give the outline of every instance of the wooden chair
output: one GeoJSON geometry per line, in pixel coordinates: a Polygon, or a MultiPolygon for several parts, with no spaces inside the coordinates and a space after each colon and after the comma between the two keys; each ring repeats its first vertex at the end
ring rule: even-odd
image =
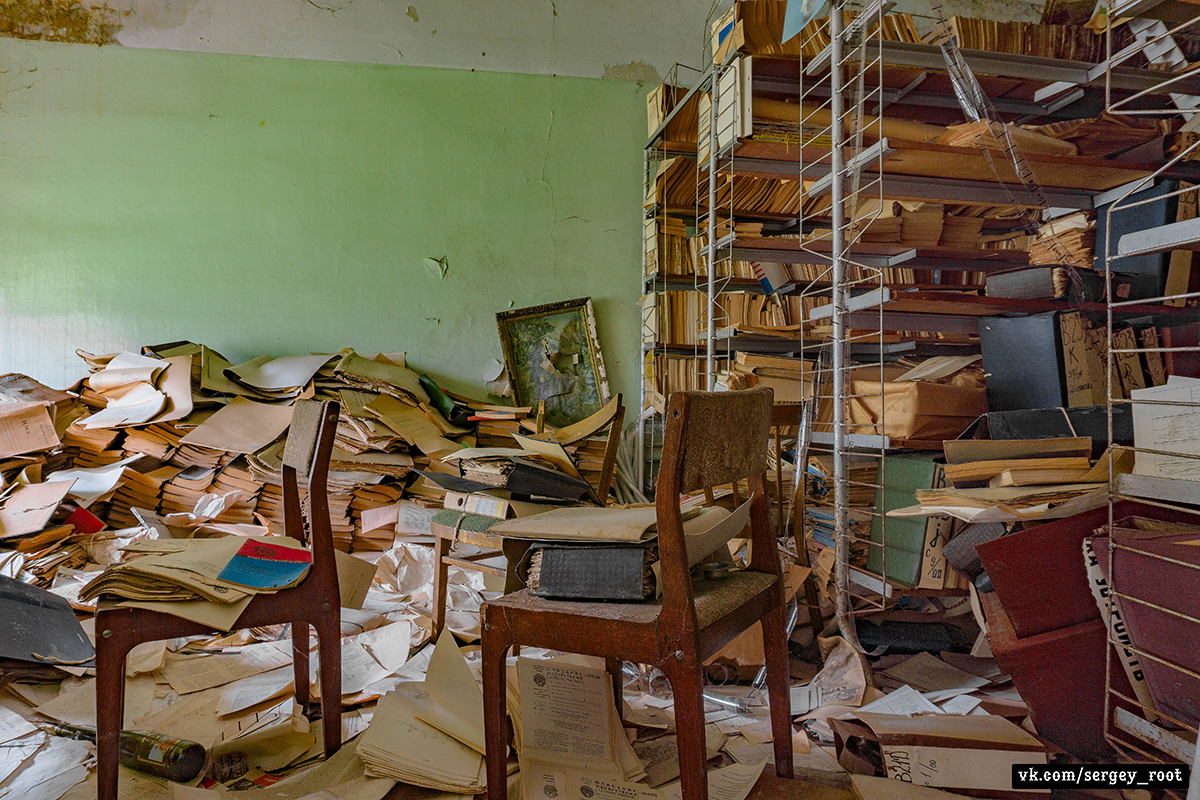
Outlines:
{"type": "Polygon", "coordinates": [[[513,645],[543,647],[605,657],[611,672],[616,659],[659,666],[673,688],[683,797],[687,800],[705,800],[707,792],[703,698],[703,662],[756,621],[763,623],[776,771],[782,777],[792,777],[791,725],[779,558],[767,511],[765,444],[772,418],[772,391],[766,388],[732,392],[678,392],[669,397],[656,507],[663,592],[661,601],[642,603],[594,603],[545,600],[523,590],[483,604],[483,679],[489,800],[506,800],[507,725],[505,699],[505,659],[513,645]],[[749,567],[722,580],[690,580],[679,501],[681,493],[736,481],[748,477],[753,553],[749,567]]]}
{"type": "MultiPolygon", "coordinates": [[[[295,588],[255,596],[240,616],[235,629],[291,623],[296,703],[306,709],[309,703],[309,625],[318,632],[321,699],[325,751],[327,758],[341,746],[340,598],[327,497],[328,466],[339,414],[339,405],[332,401],[298,400],[295,407],[283,457],[282,470],[286,534],[311,546],[314,561],[306,579],[295,588]],[[307,531],[298,492],[298,475],[307,480],[307,531]]],[[[102,606],[96,616],[98,800],[118,800],[119,734],[123,724],[126,655],[134,646],[144,642],[186,636],[219,634],[223,631],[165,613],[142,609],[102,606]]],[[[187,731],[172,732],[186,737],[187,731]]]]}
{"type": "MultiPolygon", "coordinates": [[[[505,578],[507,593],[520,588],[520,582],[506,568],[482,563],[505,554],[509,565],[515,564],[526,548],[519,548],[514,559],[509,546],[499,537],[488,535],[487,531],[498,519],[446,509],[435,516],[430,527],[435,538],[435,571],[432,602],[433,636],[435,641],[444,628],[449,566],[456,566],[505,578]],[[456,543],[478,546],[482,551],[473,555],[455,556],[452,551],[456,543]]],[[[624,417],[622,396],[619,392],[613,400],[595,414],[573,425],[553,431],[540,431],[534,436],[569,446],[592,434],[578,435],[582,431],[598,432],[608,426],[608,437],[604,459],[596,488],[597,496],[603,506],[608,504],[624,417]]]]}

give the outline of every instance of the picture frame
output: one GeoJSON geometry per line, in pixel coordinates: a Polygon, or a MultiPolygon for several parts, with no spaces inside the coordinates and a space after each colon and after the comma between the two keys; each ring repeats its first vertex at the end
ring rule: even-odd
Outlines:
{"type": "Polygon", "coordinates": [[[555,427],[563,427],[597,412],[611,397],[606,371],[598,342],[593,304],[590,297],[585,297],[496,313],[497,324],[505,365],[517,406],[535,406],[545,400],[545,422],[555,427]]]}

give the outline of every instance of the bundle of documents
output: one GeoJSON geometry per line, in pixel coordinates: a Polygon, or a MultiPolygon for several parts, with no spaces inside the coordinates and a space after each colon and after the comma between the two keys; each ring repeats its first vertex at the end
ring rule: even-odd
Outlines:
{"type": "Polygon", "coordinates": [[[1168,119],[1136,116],[1103,112],[1098,118],[1065,120],[1043,125],[1035,129],[1042,134],[1073,143],[1077,148],[1080,155],[1101,158],[1109,156],[1166,135],[1170,132],[1172,125],[1168,119]]]}
{"type": "Polygon", "coordinates": [[[223,623],[216,626],[229,630],[253,594],[277,591],[298,582],[306,575],[312,554],[295,541],[281,537],[228,537],[192,540],[165,540],[165,553],[126,561],[110,566],[81,589],[80,600],[111,599],[125,605],[152,609],[187,617],[199,606],[216,606],[203,611],[223,623]]]}
{"type": "MultiPolygon", "coordinates": [[[[1058,299],[1067,298],[1074,302],[1104,302],[1105,296],[1106,274],[1090,269],[1067,266],[1049,266],[1044,266],[990,273],[986,276],[986,294],[990,297],[1018,299],[1058,299]]],[[[1064,251],[1060,251],[1057,257],[1071,259],[1064,251]]]]}
{"type": "Polygon", "coordinates": [[[196,504],[209,490],[212,485],[216,472],[215,468],[206,468],[198,466],[194,466],[181,470],[177,470],[175,474],[166,478],[160,490],[160,502],[157,510],[165,514],[176,513],[185,513],[194,509],[196,504]]]}
{"type": "Polygon", "coordinates": [[[321,355],[286,356],[280,358],[260,357],[236,366],[227,367],[224,371],[225,377],[242,388],[243,398],[254,398],[270,403],[294,400],[301,395],[318,372],[338,356],[327,354],[321,355]]]}
{"type": "Polygon", "coordinates": [[[509,712],[514,726],[514,741],[522,767],[522,794],[533,790],[531,782],[539,773],[564,769],[576,770],[595,777],[608,777],[624,783],[632,783],[645,777],[645,770],[625,735],[615,705],[611,678],[605,669],[580,656],[566,656],[551,660],[517,659],[515,687],[510,677],[508,688],[509,712]]]}
{"type": "MultiPolygon", "coordinates": [[[[965,50],[980,50],[1097,63],[1104,61],[1107,57],[1105,37],[1097,35],[1084,26],[1066,25],[1050,25],[1021,22],[1011,22],[955,16],[937,27],[925,37],[925,43],[940,44],[951,37],[955,37],[959,47],[965,50]]],[[[1120,35],[1126,33],[1124,28],[1118,30],[1113,42],[1114,52],[1119,50],[1120,35]]]]}
{"type": "Polygon", "coordinates": [[[994,121],[981,120],[948,127],[938,143],[946,146],[1006,151],[1013,147],[1023,154],[1036,154],[1062,156],[1073,156],[1078,154],[1075,145],[1013,124],[994,121]]]}
{"type": "MultiPolygon", "coordinates": [[[[80,466],[102,466],[97,457],[103,453],[112,453],[118,461],[123,455],[120,450],[111,450],[112,445],[122,436],[119,430],[101,428],[89,429],[73,421],[62,435],[62,443],[73,460],[83,459],[86,463],[81,463],[80,466]]],[[[103,463],[112,463],[110,460],[103,463]]]]}
{"type": "Polygon", "coordinates": [[[447,628],[439,639],[430,659],[424,683],[401,683],[381,700],[370,726],[357,747],[357,751],[371,774],[389,777],[417,786],[462,794],[474,794],[486,788],[486,767],[483,756],[483,693],[447,628]]]}
{"type": "Polygon", "coordinates": [[[902,239],[903,221],[900,216],[881,216],[870,220],[865,225],[861,221],[855,225],[855,235],[859,241],[866,243],[900,243],[902,239]]]}
{"type": "Polygon", "coordinates": [[[458,794],[475,794],[486,788],[486,768],[482,755],[417,718],[421,705],[429,697],[420,684],[402,683],[381,699],[370,726],[357,747],[358,754],[366,766],[369,774],[392,778],[410,784],[458,794]]]}
{"type": "Polygon", "coordinates": [[[648,228],[651,232],[657,226],[658,234],[650,233],[647,239],[649,245],[645,258],[646,275],[673,276],[692,275],[695,271],[692,249],[689,244],[685,225],[680,221],[670,218],[661,218],[656,225],[654,218],[646,221],[648,228]]]}
{"type": "Polygon", "coordinates": [[[909,247],[924,248],[937,247],[942,234],[944,222],[944,210],[941,204],[924,203],[915,210],[904,209],[901,213],[902,230],[900,240],[901,244],[909,247]]]}
{"type": "Polygon", "coordinates": [[[263,484],[252,477],[246,458],[240,457],[218,471],[209,489],[212,494],[225,495],[235,492],[239,492],[239,499],[229,505],[221,516],[222,522],[251,524],[255,522],[254,513],[263,484]]]}
{"type": "Polygon", "coordinates": [[[120,528],[137,527],[141,524],[132,512],[134,508],[156,510],[164,486],[168,480],[179,472],[178,468],[166,467],[146,473],[139,472],[135,469],[124,470],[111,501],[111,505],[106,520],[110,526],[120,528]]]}
{"type": "Polygon", "coordinates": [[[943,220],[943,224],[941,236],[938,242],[939,247],[956,249],[961,250],[978,248],[980,236],[984,221],[984,217],[974,217],[951,215],[946,215],[943,220]]]}
{"type": "Polygon", "coordinates": [[[1095,222],[1089,218],[1086,212],[1078,212],[1048,222],[1042,225],[1030,248],[1030,265],[1064,265],[1089,269],[1093,267],[1096,239],[1095,222]]]}
{"type": "Polygon", "coordinates": [[[380,509],[394,509],[401,500],[404,488],[386,484],[376,484],[356,487],[353,491],[350,506],[350,513],[354,528],[352,541],[354,550],[383,551],[391,548],[397,532],[394,514],[388,515],[386,520],[374,521],[380,509]]]}
{"type": "MultiPolygon", "coordinates": [[[[181,440],[187,432],[170,423],[160,423],[140,428],[132,428],[127,431],[122,445],[125,455],[143,454],[162,461],[169,461],[178,449],[181,440]]],[[[113,432],[115,438],[117,432],[113,432]]]]}
{"type": "Polygon", "coordinates": [[[648,208],[656,204],[669,207],[694,206],[697,198],[697,187],[694,162],[678,156],[660,162],[655,175],[655,179],[650,183],[644,205],[648,208]]]}
{"type": "Polygon", "coordinates": [[[100,369],[86,379],[87,386],[103,405],[101,409],[79,421],[84,428],[109,428],[179,419],[188,415],[192,410],[191,385],[191,362],[189,358],[161,359],[125,352],[115,355],[100,369]]]}

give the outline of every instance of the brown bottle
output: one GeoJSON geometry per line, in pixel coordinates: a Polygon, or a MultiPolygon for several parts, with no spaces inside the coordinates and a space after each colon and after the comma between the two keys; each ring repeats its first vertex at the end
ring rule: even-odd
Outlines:
{"type": "MultiPolygon", "coordinates": [[[[122,730],[120,734],[120,763],[129,768],[174,782],[187,783],[199,775],[207,760],[206,748],[196,742],[152,732],[122,730]]],[[[92,728],[58,723],[49,730],[55,735],[93,742],[97,742],[97,731],[92,728]]]]}

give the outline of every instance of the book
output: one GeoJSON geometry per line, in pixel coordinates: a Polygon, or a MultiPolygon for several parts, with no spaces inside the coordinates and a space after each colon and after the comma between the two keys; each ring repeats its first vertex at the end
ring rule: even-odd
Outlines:
{"type": "Polygon", "coordinates": [[[990,273],[985,278],[986,295],[990,297],[1017,299],[1053,299],[1068,298],[1074,302],[1101,303],[1105,298],[1105,275],[1090,269],[1076,269],[1064,266],[1036,266],[1021,269],[990,273]]]}
{"type": "Polygon", "coordinates": [[[247,540],[217,575],[220,580],[256,590],[273,591],[297,585],[306,575],[312,563],[312,552],[305,548],[288,547],[284,545],[254,540],[247,540]]]}

